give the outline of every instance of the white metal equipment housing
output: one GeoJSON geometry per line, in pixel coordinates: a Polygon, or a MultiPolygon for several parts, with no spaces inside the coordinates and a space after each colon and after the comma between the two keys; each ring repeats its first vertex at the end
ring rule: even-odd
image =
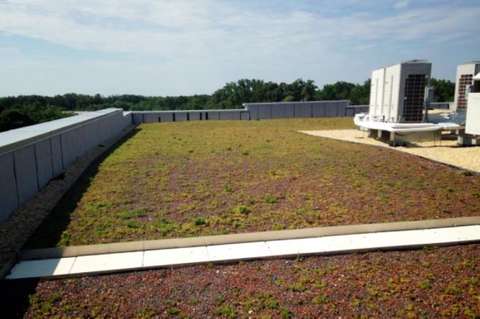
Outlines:
{"type": "Polygon", "coordinates": [[[466,123],[465,130],[466,134],[480,136],[480,72],[473,78],[473,84],[471,88],[471,92],[466,94],[468,94],[467,99],[466,123]]]}
{"type": "Polygon", "coordinates": [[[480,72],[480,61],[473,61],[466,63],[462,64],[457,67],[456,81],[454,103],[455,110],[464,110],[467,106],[467,93],[468,86],[472,85],[473,81],[473,77],[480,72]]]}
{"type": "Polygon", "coordinates": [[[406,62],[378,69],[372,72],[371,84],[369,116],[372,120],[391,123],[416,123],[424,121],[425,89],[429,82],[431,74],[431,63],[423,60],[412,60],[406,62]]]}

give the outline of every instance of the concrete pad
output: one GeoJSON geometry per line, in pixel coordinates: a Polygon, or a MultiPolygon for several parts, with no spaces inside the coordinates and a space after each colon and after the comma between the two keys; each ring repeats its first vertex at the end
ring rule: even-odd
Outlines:
{"type": "Polygon", "coordinates": [[[301,247],[297,246],[307,239],[292,239],[290,240],[284,240],[268,241],[267,244],[269,248],[269,251],[275,256],[279,256],[283,254],[287,256],[292,255],[298,255],[300,252],[300,248],[301,247]]]}
{"type": "Polygon", "coordinates": [[[352,235],[344,235],[342,236],[334,236],[319,238],[313,238],[305,240],[304,239],[302,243],[298,243],[300,254],[313,254],[319,252],[323,253],[338,252],[346,251],[351,249],[352,245],[354,245],[352,235]]]}
{"type": "Polygon", "coordinates": [[[41,277],[58,276],[65,275],[69,274],[76,257],[72,257],[68,258],[63,258],[51,259],[37,260],[25,262],[21,262],[15,265],[11,272],[12,273],[5,278],[7,279],[15,279],[26,278],[41,277]]]}
{"type": "Polygon", "coordinates": [[[150,267],[172,265],[189,264],[203,262],[208,262],[210,259],[207,250],[206,246],[199,246],[201,247],[183,248],[165,249],[157,250],[145,251],[144,256],[143,267],[150,267]]]}
{"type": "Polygon", "coordinates": [[[138,252],[133,252],[110,254],[77,257],[71,269],[70,274],[92,273],[110,271],[116,271],[120,270],[141,268],[143,264],[143,250],[138,252]]]}
{"type": "Polygon", "coordinates": [[[252,242],[250,243],[229,244],[223,245],[219,245],[207,246],[207,249],[211,262],[216,261],[225,261],[267,257],[272,255],[268,246],[265,242],[252,242]]]}
{"type": "Polygon", "coordinates": [[[342,235],[340,236],[330,236],[315,238],[284,240],[273,241],[267,242],[268,245],[272,254],[276,256],[289,255],[298,255],[318,253],[324,253],[334,251],[340,251],[347,250],[351,247],[352,243],[351,235],[342,235]]]}

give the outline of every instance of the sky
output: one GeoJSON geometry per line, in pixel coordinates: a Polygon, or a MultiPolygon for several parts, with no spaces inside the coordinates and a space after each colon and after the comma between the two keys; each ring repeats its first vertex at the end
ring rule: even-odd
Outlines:
{"type": "Polygon", "coordinates": [[[319,87],[340,80],[359,83],[369,78],[373,69],[411,59],[427,59],[433,63],[432,76],[454,80],[457,65],[467,61],[480,59],[480,0],[223,0],[0,0],[0,96],[27,94],[51,95],[69,93],[113,95],[118,94],[166,95],[210,94],[228,82],[244,78],[255,78],[267,81],[290,82],[300,78],[314,80],[319,87]]]}

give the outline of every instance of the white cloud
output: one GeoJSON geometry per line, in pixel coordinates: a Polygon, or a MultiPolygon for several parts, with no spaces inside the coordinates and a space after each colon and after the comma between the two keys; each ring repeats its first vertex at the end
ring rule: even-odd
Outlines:
{"type": "MultiPolygon", "coordinates": [[[[447,33],[461,33],[476,23],[475,18],[480,16],[480,8],[444,8],[440,7],[405,11],[396,15],[378,18],[368,15],[357,15],[330,17],[303,11],[277,12],[240,9],[231,3],[207,0],[185,1],[187,0],[163,1],[129,0],[80,1],[74,0],[28,0],[24,1],[3,3],[0,13],[0,30],[13,34],[36,38],[75,48],[105,51],[161,54],[166,58],[174,56],[181,57],[191,57],[192,53],[208,56],[213,49],[224,51],[249,47],[268,51],[268,45],[309,45],[315,41],[321,41],[328,46],[338,40],[374,41],[384,38],[403,40],[420,39],[447,33]]],[[[404,7],[409,1],[398,1],[395,6],[404,7]]]]}
{"type": "Polygon", "coordinates": [[[399,0],[394,3],[394,8],[397,9],[403,9],[409,6],[410,2],[410,0],[399,0]]]}
{"type": "MultiPolygon", "coordinates": [[[[319,6],[319,10],[295,9],[282,10],[271,7],[241,4],[235,1],[201,0],[99,0],[12,0],[0,2],[0,32],[43,40],[71,48],[86,50],[90,52],[123,53],[134,57],[135,62],[127,61],[117,67],[131,70],[135,74],[146,74],[151,69],[170,76],[171,83],[187,85],[195,91],[208,90],[227,80],[235,80],[239,77],[258,77],[277,80],[290,80],[300,77],[324,78],[341,77],[333,74],[333,63],[342,66],[348,64],[355,52],[369,54],[378,49],[387,50],[394,45],[408,48],[412,41],[425,41],[425,46],[459,40],[478,34],[479,28],[477,20],[480,15],[480,7],[455,7],[451,5],[439,5],[428,8],[419,8],[405,0],[395,1],[393,6],[402,10],[381,14],[370,12],[347,12],[337,16],[327,15],[319,6]]],[[[104,65],[103,69],[109,72],[115,67],[104,65]]],[[[6,59],[0,59],[0,65],[7,65],[6,59]]],[[[152,81],[160,78],[152,77],[152,81]]]]}

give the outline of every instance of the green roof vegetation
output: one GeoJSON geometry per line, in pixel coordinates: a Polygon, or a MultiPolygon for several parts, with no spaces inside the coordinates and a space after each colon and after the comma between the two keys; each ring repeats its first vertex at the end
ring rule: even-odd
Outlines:
{"type": "Polygon", "coordinates": [[[480,210],[480,177],[455,169],[410,155],[386,149],[313,137],[298,133],[296,130],[352,128],[351,119],[324,118],[259,121],[222,121],[166,123],[141,125],[135,134],[116,149],[87,175],[80,182],[45,221],[30,241],[29,247],[49,247],[153,239],[301,228],[319,226],[426,219],[477,215],[480,210]]]}

